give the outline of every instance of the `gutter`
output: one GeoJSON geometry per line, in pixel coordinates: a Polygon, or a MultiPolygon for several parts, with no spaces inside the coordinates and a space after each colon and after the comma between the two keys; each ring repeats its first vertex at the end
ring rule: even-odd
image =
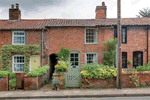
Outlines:
{"type": "Polygon", "coordinates": [[[43,65],[43,34],[44,30],[43,28],[41,32],[42,44],[42,67],[43,65]]]}
{"type": "Polygon", "coordinates": [[[148,45],[149,41],[148,43],[149,35],[149,29],[147,25],[147,64],[148,62],[148,45]]]}

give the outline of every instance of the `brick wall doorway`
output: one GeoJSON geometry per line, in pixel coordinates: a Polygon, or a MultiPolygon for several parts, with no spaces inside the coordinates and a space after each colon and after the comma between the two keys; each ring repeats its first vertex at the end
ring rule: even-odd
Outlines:
{"type": "Polygon", "coordinates": [[[52,54],[49,56],[50,60],[50,79],[52,79],[52,76],[54,72],[55,68],[54,66],[57,64],[57,60],[56,57],[57,59],[57,54],[52,54]]]}

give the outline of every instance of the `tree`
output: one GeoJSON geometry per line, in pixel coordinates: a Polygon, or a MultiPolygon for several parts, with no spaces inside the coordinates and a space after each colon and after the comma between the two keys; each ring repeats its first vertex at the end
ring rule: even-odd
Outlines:
{"type": "Polygon", "coordinates": [[[142,8],[144,9],[139,11],[139,15],[135,15],[138,17],[150,17],[150,10],[147,6],[147,8],[142,8]]]}

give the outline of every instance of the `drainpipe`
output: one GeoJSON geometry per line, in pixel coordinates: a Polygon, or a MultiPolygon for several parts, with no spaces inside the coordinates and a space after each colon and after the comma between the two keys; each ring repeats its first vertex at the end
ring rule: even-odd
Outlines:
{"type": "Polygon", "coordinates": [[[43,65],[43,34],[44,30],[43,28],[41,33],[42,39],[42,67],[43,65]]]}
{"type": "Polygon", "coordinates": [[[149,33],[149,29],[147,25],[147,64],[148,62],[148,45],[149,41],[148,43],[149,36],[148,38],[149,34],[148,31],[149,33]]]}

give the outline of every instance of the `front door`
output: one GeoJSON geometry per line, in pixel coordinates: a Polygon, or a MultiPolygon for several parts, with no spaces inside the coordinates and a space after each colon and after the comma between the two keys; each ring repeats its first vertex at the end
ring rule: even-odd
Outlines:
{"type": "Polygon", "coordinates": [[[139,51],[135,51],[137,52],[133,52],[133,67],[135,67],[135,68],[140,65],[143,65],[143,52],[139,51]]]}
{"type": "Polygon", "coordinates": [[[70,55],[70,62],[72,63],[69,67],[69,71],[68,72],[65,76],[66,80],[66,87],[79,87],[80,86],[80,82],[79,84],[81,78],[80,69],[80,56],[79,52],[71,52],[70,55]]]}

